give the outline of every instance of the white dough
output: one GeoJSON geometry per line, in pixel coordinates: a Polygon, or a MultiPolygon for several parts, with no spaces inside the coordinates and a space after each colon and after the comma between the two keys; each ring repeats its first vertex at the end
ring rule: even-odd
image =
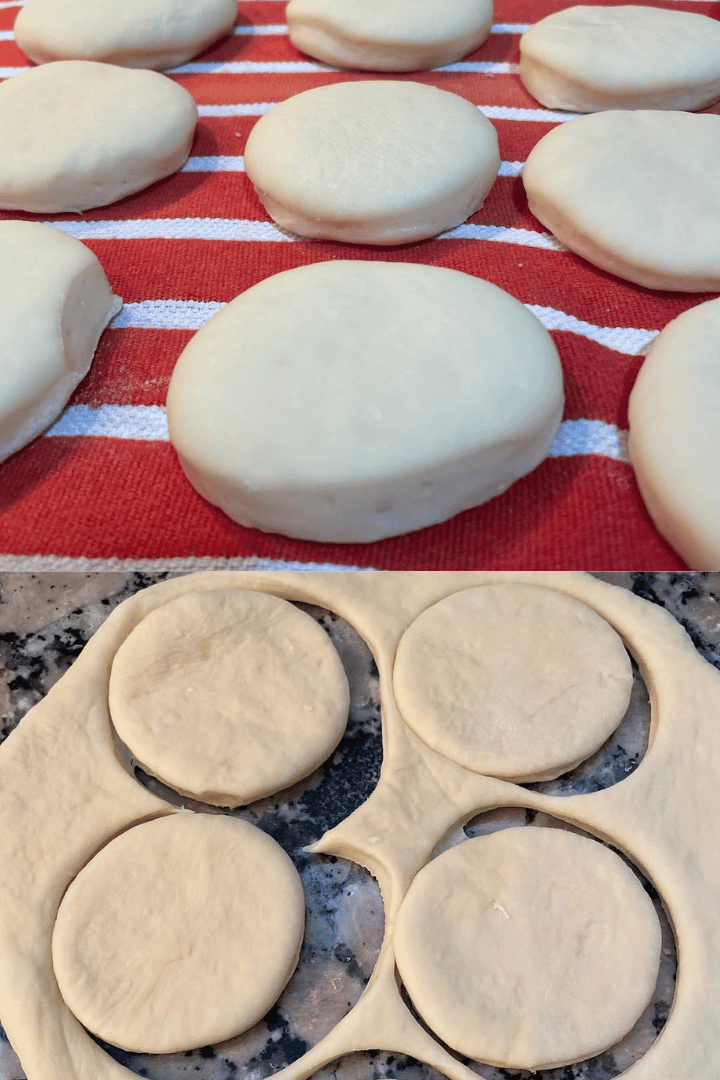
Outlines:
{"type": "Polygon", "coordinates": [[[482,205],[497,176],[500,163],[496,131],[490,121],[466,99],[431,86],[408,81],[374,80],[337,83],[314,88],[287,99],[262,116],[250,133],[245,150],[245,168],[270,217],[282,226],[303,236],[357,243],[400,244],[434,236],[463,222],[482,205]]]}
{"type": "Polygon", "coordinates": [[[544,459],[560,420],[563,406],[562,374],[556,348],[540,322],[510,295],[485,281],[453,270],[414,264],[338,260],[308,265],[267,278],[237,298],[198,332],[180,357],[171,380],[167,402],[169,433],[189,480],[202,495],[243,525],[315,541],[367,542],[434,524],[500,493],[544,459]]]}
{"type": "Polygon", "coordinates": [[[715,178],[720,154],[720,115],[646,110],[601,112],[574,119],[555,127],[536,144],[524,165],[523,178],[531,212],[566,246],[600,268],[648,288],[682,291],[720,290],[720,189],[715,178]]]}
{"type": "Polygon", "coordinates": [[[619,6],[579,5],[546,16],[524,33],[520,41],[520,76],[528,91],[547,108],[586,112],[614,109],[702,109],[720,98],[720,22],[700,13],[635,5],[619,6]]]}
{"type": "Polygon", "coordinates": [[[102,0],[29,0],[17,17],[14,30],[18,45],[36,63],[61,60],[93,60],[129,67],[161,70],[183,64],[206,48],[233,26],[237,12],[236,0],[132,0],[117,4],[102,0]]]}
{"type": "Polygon", "coordinates": [[[0,223],[0,461],[36,437],[56,419],[79,382],[88,372],[101,332],[123,303],[114,295],[97,257],[81,242],[48,225],[24,221],[4,221],[0,223]]]}
{"type": "Polygon", "coordinates": [[[26,70],[0,84],[0,209],[47,213],[78,211],[111,203],[179,170],[189,155],[199,112],[188,91],[161,74],[81,60],[61,61],[26,70]]]}
{"type": "Polygon", "coordinates": [[[390,3],[385,0],[290,0],[286,10],[290,39],[299,50],[333,65],[379,71],[405,71],[427,69],[454,62],[479,46],[489,34],[493,16],[492,0],[396,0],[390,3]]]}

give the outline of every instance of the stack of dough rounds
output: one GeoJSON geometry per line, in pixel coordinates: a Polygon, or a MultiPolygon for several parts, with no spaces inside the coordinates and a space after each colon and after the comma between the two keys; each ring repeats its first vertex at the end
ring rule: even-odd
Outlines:
{"type": "Polygon", "coordinates": [[[720,115],[664,111],[608,111],[573,119],[554,128],[538,142],[529,155],[522,174],[531,212],[566,246],[600,268],[648,288],[683,291],[720,290],[720,188],[715,177],[720,156],[720,115]]]}
{"type": "Polygon", "coordinates": [[[338,66],[381,71],[407,71],[425,69],[454,62],[479,46],[489,34],[493,16],[492,0],[403,0],[312,0],[290,0],[286,10],[290,39],[297,48],[325,62],[338,66]]]}
{"type": "Polygon", "coordinates": [[[105,205],[135,192],[178,170],[188,158],[199,113],[191,94],[168,78],[154,71],[134,70],[88,61],[59,61],[22,72],[0,84],[0,209],[38,213],[78,211],[105,205]]]}
{"type": "Polygon", "coordinates": [[[22,221],[0,221],[0,461],[33,439],[54,421],[89,368],[102,330],[119,310],[123,302],[113,294],[100,262],[83,243],[46,224],[22,221]]]}
{"type": "Polygon", "coordinates": [[[72,59],[106,62],[127,67],[161,70],[185,63],[232,29],[237,13],[236,0],[146,0],[123,0],[123,4],[113,4],[103,0],[29,0],[16,19],[14,30],[18,45],[36,63],[72,59]]]}
{"type": "Polygon", "coordinates": [[[257,122],[247,141],[244,166],[271,218],[285,228],[304,236],[356,243],[401,244],[433,236],[463,222],[482,206],[501,165],[495,128],[468,100],[432,86],[406,81],[376,80],[330,84],[300,93],[274,107],[257,122]]]}
{"type": "Polygon", "coordinates": [[[556,349],[541,323],[513,297],[481,279],[441,267],[355,260],[311,264],[269,277],[237,298],[199,331],[180,357],[170,383],[167,404],[169,433],[189,480],[201,494],[241,524],[313,541],[368,542],[435,524],[497,495],[544,459],[561,418],[563,403],[562,373],[556,349]]]}
{"type": "Polygon", "coordinates": [[[701,109],[720,99],[720,22],[698,13],[633,5],[617,6],[575,6],[553,13],[532,26],[520,39],[520,76],[528,91],[547,108],[589,112],[611,109],[701,109]]]}

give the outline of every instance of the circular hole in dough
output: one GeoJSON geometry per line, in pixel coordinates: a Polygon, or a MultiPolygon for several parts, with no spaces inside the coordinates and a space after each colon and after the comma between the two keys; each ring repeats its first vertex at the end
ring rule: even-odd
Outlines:
{"type": "Polygon", "coordinates": [[[456,61],[479,46],[489,34],[493,16],[492,0],[443,0],[442,5],[435,0],[395,0],[391,5],[383,0],[295,0],[290,0],[286,10],[290,39],[298,49],[327,63],[343,67],[385,71],[408,71],[426,69],[456,61]]]}
{"type": "Polygon", "coordinates": [[[224,1039],[252,1026],[275,1002],[296,966],[303,936],[304,900],[302,885],[290,859],[270,837],[247,823],[224,816],[179,814],[138,825],[112,840],[87,864],[70,885],[60,905],[52,939],[53,964],[60,991],[68,1007],[89,1030],[109,1042],[129,1050],[160,1053],[202,1046],[224,1039]]]}
{"type": "Polygon", "coordinates": [[[314,238],[383,245],[402,244],[434,236],[461,223],[481,207],[500,169],[497,135],[491,122],[467,99],[432,86],[409,81],[372,80],[337,83],[318,87],[293,96],[272,108],[254,125],[245,147],[245,169],[270,217],[291,232],[314,238]]]}
{"type": "Polygon", "coordinates": [[[558,125],[540,140],[532,150],[522,172],[530,210],[569,249],[604,270],[648,288],[681,291],[714,291],[720,289],[720,236],[716,225],[720,215],[720,191],[714,177],[720,150],[720,115],[665,111],[614,111],[591,114],[558,125]]]}
{"type": "Polygon", "coordinates": [[[41,65],[9,78],[0,85],[0,209],[47,213],[75,211],[106,205],[142,189],[179,169],[188,158],[198,117],[197,106],[188,91],[161,74],[77,59],[41,65]]]}
{"type": "Polygon", "coordinates": [[[488,282],[450,269],[415,264],[339,260],[308,265],[269,277],[238,297],[195,335],[175,366],[166,402],[170,437],[188,479],[201,494],[242,525],[317,541],[368,542],[435,524],[499,494],[546,457],[563,411],[562,371],[555,346],[540,322],[517,300],[488,282]]]}
{"type": "Polygon", "coordinates": [[[720,99],[720,26],[717,20],[702,14],[647,6],[591,6],[579,5],[546,16],[524,33],[520,41],[520,76],[528,91],[547,108],[589,112],[611,109],[701,109],[720,99]]]}
{"type": "Polygon", "coordinates": [[[651,901],[633,872],[613,851],[592,840],[563,830],[509,828],[456,845],[432,861],[416,876],[398,912],[394,938],[398,971],[416,1009],[431,1029],[448,1045],[465,1056],[505,1068],[537,1070],[559,1066],[593,1056],[616,1043],[633,1026],[652,998],[657,979],[661,942],[660,926],[651,901]]]}
{"type": "Polygon", "coordinates": [[[343,735],[348,717],[349,689],[342,663],[329,638],[313,619],[284,600],[258,592],[220,589],[201,593],[188,593],[154,610],[142,620],[118,649],[112,665],[109,687],[109,708],[116,732],[143,767],[176,790],[215,805],[239,805],[280,790],[309,774],[331,753],[343,735]]]}
{"type": "Polygon", "coordinates": [[[436,603],[414,621],[400,640],[394,666],[394,693],[405,721],[431,749],[476,772],[516,781],[551,779],[589,756],[608,738],[626,712],[632,686],[632,669],[621,639],[609,624],[586,605],[562,593],[534,585],[492,584],[458,592],[436,603]]]}

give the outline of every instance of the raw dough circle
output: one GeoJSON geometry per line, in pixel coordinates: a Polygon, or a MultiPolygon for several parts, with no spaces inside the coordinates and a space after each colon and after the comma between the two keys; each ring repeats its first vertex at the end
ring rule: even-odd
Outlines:
{"type": "Polygon", "coordinates": [[[99,61],[129,67],[161,70],[182,64],[204,50],[233,26],[237,13],[237,0],[195,0],[190,4],[185,0],[124,0],[120,5],[98,0],[29,0],[17,17],[14,30],[18,45],[36,63],[75,59],[99,61]]]}
{"type": "Polygon", "coordinates": [[[374,80],[337,83],[314,88],[287,99],[262,116],[250,133],[245,150],[245,169],[272,220],[293,232],[313,238],[386,245],[400,244],[434,236],[463,222],[482,205],[497,176],[500,164],[496,131],[490,121],[466,99],[433,86],[408,81],[374,80]]]}
{"type": "Polygon", "coordinates": [[[660,958],[660,926],[652,904],[638,879],[615,853],[593,840],[558,828],[510,828],[460,843],[429,863],[415,878],[399,910],[394,937],[398,970],[412,1001],[425,1021],[443,1041],[467,1057],[504,1068],[533,1070],[556,1067],[594,1056],[612,1045],[631,1029],[653,996],[660,958]]]}
{"type": "Polygon", "coordinates": [[[720,99],[720,25],[717,20],[698,13],[634,5],[621,6],[579,5],[546,16],[524,33],[520,41],[520,76],[528,91],[547,108],[587,112],[611,109],[701,109],[720,99]]]}
{"type": "Polygon", "coordinates": [[[170,79],[153,71],[134,70],[90,61],[60,61],[24,71],[0,84],[0,209],[47,213],[75,211],[106,205],[143,188],[181,168],[189,154],[199,113],[191,94],[170,79]]]}
{"type": "Polygon", "coordinates": [[[707,570],[720,569],[720,428],[720,298],[697,305],[670,322],[654,341],[637,378],[629,400],[629,452],[644,501],[659,531],[693,568],[707,570]]]}
{"type": "Polygon", "coordinates": [[[290,39],[297,48],[323,61],[337,66],[382,71],[408,71],[431,68],[456,61],[479,46],[489,34],[493,16],[492,0],[402,0],[309,0],[290,0],[286,10],[290,39]]]}
{"type": "Polygon", "coordinates": [[[495,584],[462,591],[443,599],[420,615],[405,632],[398,646],[394,668],[395,697],[405,720],[428,746],[444,756],[476,772],[518,782],[552,778],[574,766],[597,750],[616,728],[627,709],[632,685],[631,665],[621,639],[607,622],[581,602],[552,590],[524,584],[495,584]]]}
{"type": "Polygon", "coordinates": [[[46,224],[23,221],[0,221],[0,436],[0,462],[37,436],[54,421],[89,368],[102,330],[123,305],[119,297],[114,296],[98,258],[79,241],[46,224]]]}
{"type": "Polygon", "coordinates": [[[308,775],[328,757],[342,737],[348,718],[349,690],[344,668],[330,639],[315,620],[286,601],[265,594],[230,589],[185,595],[151,612],[120,646],[113,662],[109,687],[110,714],[119,736],[147,770],[179,792],[216,805],[239,805],[278,791],[308,775]]]}
{"type": "Polygon", "coordinates": [[[111,841],[79,872],[60,903],[52,940],[53,967],[62,996],[74,1015],[94,1034],[123,1049],[144,1053],[168,1053],[216,1043],[250,1028],[273,1005],[296,967],[304,931],[304,893],[292,861],[273,839],[245,821],[223,816],[178,814],[137,825],[111,841]]]}
{"type": "Polygon", "coordinates": [[[559,125],[542,138],[531,151],[522,173],[531,211],[568,248],[604,270],[649,288],[683,291],[720,290],[720,190],[715,175],[720,153],[720,115],[663,111],[609,111],[584,116],[559,125]]]}
{"type": "Polygon", "coordinates": [[[171,380],[167,401],[169,433],[189,480],[201,494],[241,524],[312,540],[343,542],[367,542],[421,528],[490,499],[537,465],[549,450],[563,410],[562,371],[553,341],[537,319],[512,297],[486,281],[453,270],[422,265],[351,260],[311,264],[270,277],[242,294],[200,330],[180,357],[171,380]]]}

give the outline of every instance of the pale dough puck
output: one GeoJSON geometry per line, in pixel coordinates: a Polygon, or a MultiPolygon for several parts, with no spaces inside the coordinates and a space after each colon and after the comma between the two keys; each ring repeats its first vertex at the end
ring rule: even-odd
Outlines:
{"type": "Polygon", "coordinates": [[[432,86],[409,81],[373,80],[329,84],[300,93],[275,106],[257,121],[248,138],[244,159],[246,171],[270,217],[283,227],[305,237],[384,245],[407,243],[434,236],[463,222],[481,207],[500,170],[497,135],[491,122],[467,99],[432,86]]]}
{"type": "Polygon", "coordinates": [[[403,718],[430,748],[473,771],[519,782],[553,778],[594,753],[617,727],[627,708],[633,679],[630,661],[621,639],[609,624],[583,603],[556,591],[523,584],[495,584],[458,592],[424,611],[406,631],[398,646],[394,669],[394,691],[403,718]]]}
{"type": "Polygon", "coordinates": [[[132,0],[125,0],[120,6],[101,0],[29,0],[17,17],[13,31],[18,45],[35,63],[63,60],[92,60],[128,67],[161,70],[182,64],[201,52],[233,27],[237,12],[236,0],[132,0]]]}
{"type": "Polygon", "coordinates": [[[552,1068],[593,1057],[614,1044],[631,1029],[653,996],[660,959],[660,925],[651,902],[636,876],[614,852],[590,839],[558,828],[511,828],[462,842],[434,859],[416,876],[399,910],[394,938],[398,971],[416,1009],[435,1034],[463,1056],[503,1068],[535,1070],[552,1068]]]}
{"type": "Polygon", "coordinates": [[[652,344],[631,393],[629,403],[629,454],[645,504],[659,531],[694,570],[720,570],[720,385],[720,299],[699,304],[670,322],[652,344]]]}
{"type": "Polygon", "coordinates": [[[159,73],[79,60],[61,61],[26,70],[0,84],[0,209],[47,213],[77,211],[105,205],[135,192],[178,170],[189,156],[198,114],[193,98],[186,90],[159,73]]]}
{"type": "Polygon", "coordinates": [[[123,304],[119,297],[114,296],[102,267],[95,255],[81,242],[48,225],[24,221],[0,221],[0,461],[36,437],[56,419],[80,381],[88,372],[101,332],[123,304]]]}
{"type": "Polygon", "coordinates": [[[296,967],[304,930],[304,896],[300,879],[289,857],[272,838],[244,821],[224,816],[178,814],[137,825],[109,842],[75,877],[60,903],[52,939],[53,966],[61,995],[72,1012],[93,1034],[122,1049],[143,1053],[169,1053],[215,1044],[247,1030],[273,1006],[296,967]]]}
{"type": "Polygon", "coordinates": [[[137,761],[176,791],[216,805],[239,805],[276,792],[305,777],[331,754],[346,729],[350,696],[344,668],[328,636],[311,617],[284,600],[261,593],[232,589],[188,594],[150,612],[121,645],[113,661],[109,690],[110,713],[116,730],[137,761]]]}
{"type": "Polygon", "coordinates": [[[563,409],[562,371],[553,341],[537,319],[517,300],[488,282],[453,270],[416,264],[337,260],[303,266],[266,279],[237,298],[198,332],[180,357],[171,379],[167,402],[169,433],[189,480],[200,493],[240,524],[313,541],[368,542],[435,524],[499,494],[542,461],[553,440],[563,409]]]}
{"type": "Polygon", "coordinates": [[[720,290],[720,188],[716,181],[717,162],[720,158],[720,115],[665,111],[613,111],[585,115],[556,126],[535,145],[524,166],[523,179],[531,212],[569,249],[604,270],[648,288],[682,291],[720,290]]]}
{"type": "Polygon", "coordinates": [[[614,109],[702,109],[720,98],[720,24],[717,19],[696,13],[648,6],[579,6],[552,13],[527,30],[520,39],[520,76],[528,91],[547,108],[586,112],[614,109]]]}
{"type": "Polygon", "coordinates": [[[492,0],[396,0],[390,3],[385,0],[291,0],[286,9],[290,40],[298,49],[332,65],[378,71],[408,71],[426,69],[454,62],[479,46],[489,34],[493,16],[492,0]]]}

